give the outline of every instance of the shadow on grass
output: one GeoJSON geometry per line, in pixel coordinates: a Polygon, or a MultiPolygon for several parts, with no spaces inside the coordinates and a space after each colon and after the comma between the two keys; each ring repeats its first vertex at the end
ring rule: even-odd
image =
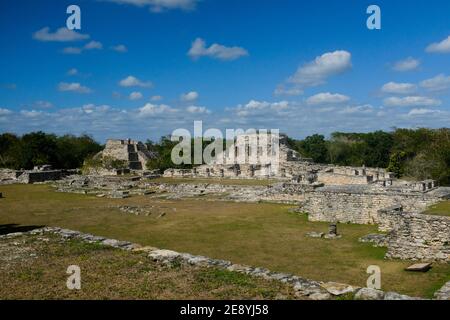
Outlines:
{"type": "Polygon", "coordinates": [[[3,235],[11,233],[20,232],[25,232],[44,227],[45,226],[39,226],[35,225],[25,226],[17,224],[2,224],[4,225],[0,225],[0,235],[3,235]]]}

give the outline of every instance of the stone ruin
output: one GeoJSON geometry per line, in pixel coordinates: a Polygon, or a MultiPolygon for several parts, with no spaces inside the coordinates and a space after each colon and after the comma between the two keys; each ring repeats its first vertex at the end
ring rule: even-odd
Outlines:
{"type": "Polygon", "coordinates": [[[114,159],[125,161],[127,169],[134,170],[145,170],[147,161],[154,157],[155,155],[147,149],[146,145],[139,141],[135,141],[130,139],[124,140],[119,140],[109,139],[106,143],[105,149],[96,156],[105,157],[110,157],[114,159]]]}

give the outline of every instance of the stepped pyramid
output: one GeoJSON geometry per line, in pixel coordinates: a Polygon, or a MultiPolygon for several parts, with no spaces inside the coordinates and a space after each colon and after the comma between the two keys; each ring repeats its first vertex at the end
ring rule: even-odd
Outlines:
{"type": "Polygon", "coordinates": [[[122,140],[108,139],[105,148],[101,153],[102,156],[107,157],[111,157],[118,160],[126,161],[129,169],[136,170],[144,170],[147,161],[155,156],[153,153],[148,150],[146,146],[142,142],[136,141],[130,139],[122,140]]]}

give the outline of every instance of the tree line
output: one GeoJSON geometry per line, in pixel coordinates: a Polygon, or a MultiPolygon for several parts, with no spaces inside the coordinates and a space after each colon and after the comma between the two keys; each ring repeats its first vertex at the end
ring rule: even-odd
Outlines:
{"type": "MultiPolygon", "coordinates": [[[[450,185],[450,128],[434,129],[418,128],[420,129],[395,129],[389,132],[383,131],[378,131],[366,133],[353,133],[335,132],[328,138],[319,134],[315,134],[300,140],[289,138],[288,142],[291,148],[296,150],[305,157],[311,158],[318,163],[348,166],[361,166],[386,168],[398,177],[417,179],[434,179],[445,185],[450,185]]],[[[50,164],[54,167],[65,169],[82,167],[84,161],[102,150],[103,146],[87,135],[76,136],[72,135],[58,136],[41,132],[33,132],[20,136],[9,133],[0,134],[0,167],[16,169],[31,169],[34,165],[50,164]]],[[[172,149],[178,142],[171,141],[169,136],[164,136],[158,141],[147,140],[146,144],[149,149],[157,153],[157,157],[148,161],[147,168],[164,170],[168,168],[192,168],[189,164],[174,165],[171,160],[172,149]]],[[[210,142],[203,141],[203,147],[207,146],[210,142]]]]}
{"type": "Polygon", "coordinates": [[[87,135],[76,136],[70,135],[57,136],[53,134],[48,134],[40,131],[38,132],[33,132],[20,136],[10,133],[4,133],[0,135],[0,167],[14,169],[32,169],[35,165],[51,164],[54,168],[67,169],[80,168],[83,164],[84,160],[102,150],[103,146],[98,143],[91,137],[87,135]]]}

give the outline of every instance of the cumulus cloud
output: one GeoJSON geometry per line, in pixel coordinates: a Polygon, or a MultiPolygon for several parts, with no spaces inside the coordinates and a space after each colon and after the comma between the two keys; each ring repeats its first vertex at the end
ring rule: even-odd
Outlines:
{"type": "Polygon", "coordinates": [[[205,56],[221,60],[229,60],[227,61],[235,60],[241,57],[248,55],[248,51],[244,48],[235,46],[233,47],[228,47],[215,43],[208,47],[207,48],[204,40],[198,37],[192,44],[188,54],[191,58],[196,59],[200,58],[205,56]]]}
{"type": "Polygon", "coordinates": [[[186,108],[186,111],[190,113],[201,114],[208,114],[212,112],[205,107],[195,106],[193,105],[186,108]]]}
{"type": "Polygon", "coordinates": [[[441,101],[436,99],[431,98],[422,96],[408,96],[406,97],[391,97],[384,99],[384,105],[390,107],[435,107],[441,105],[441,101]]]}
{"type": "Polygon", "coordinates": [[[143,98],[143,96],[141,92],[139,92],[135,91],[135,92],[130,93],[129,98],[131,100],[139,100],[139,99],[143,98]]]}
{"type": "Polygon", "coordinates": [[[410,83],[403,83],[389,82],[385,84],[381,87],[381,92],[391,94],[399,94],[401,95],[414,93],[417,89],[417,85],[410,83]]]}
{"type": "Polygon", "coordinates": [[[0,108],[0,116],[3,116],[11,114],[12,112],[11,110],[3,108],[0,108]]]}
{"type": "Polygon", "coordinates": [[[198,92],[194,91],[192,91],[181,95],[180,98],[181,101],[187,102],[191,102],[197,100],[199,96],[198,92]]]}
{"type": "Polygon", "coordinates": [[[394,71],[403,72],[416,70],[420,65],[420,60],[416,59],[415,59],[412,57],[408,57],[408,58],[396,62],[392,67],[392,68],[394,71]]]}
{"type": "Polygon", "coordinates": [[[440,42],[433,43],[429,45],[426,49],[427,52],[432,53],[450,53],[450,36],[448,36],[448,37],[440,42]]]}
{"type": "Polygon", "coordinates": [[[92,41],[89,42],[82,47],[72,47],[74,46],[64,48],[62,51],[65,54],[81,54],[83,51],[88,50],[99,50],[103,49],[103,44],[100,42],[92,40],[92,41]]]}
{"type": "Polygon", "coordinates": [[[93,41],[88,42],[84,47],[84,49],[89,50],[97,49],[98,50],[103,49],[103,44],[100,42],[92,40],[93,41]]]}
{"type": "Polygon", "coordinates": [[[112,50],[120,53],[124,53],[128,51],[127,47],[125,45],[121,44],[114,46],[111,47],[112,50]]]}
{"type": "Polygon", "coordinates": [[[82,48],[76,47],[65,47],[64,49],[63,47],[62,53],[67,54],[81,54],[82,52],[82,48]]]}
{"type": "Polygon", "coordinates": [[[340,94],[334,94],[327,92],[325,93],[320,93],[313,96],[309,97],[306,101],[308,105],[315,105],[334,104],[339,104],[347,102],[350,100],[350,97],[340,94]]]}
{"type": "Polygon", "coordinates": [[[430,91],[441,91],[446,90],[450,88],[450,76],[446,76],[445,74],[439,74],[439,75],[433,78],[425,80],[420,83],[420,86],[430,91]]]}
{"type": "Polygon", "coordinates": [[[164,104],[157,105],[149,103],[148,103],[143,106],[144,107],[139,108],[139,115],[142,116],[146,117],[147,116],[151,116],[160,114],[171,113],[175,112],[178,110],[164,104]]]}
{"type": "Polygon", "coordinates": [[[230,109],[230,111],[234,112],[237,116],[242,117],[270,114],[274,115],[285,110],[289,108],[289,101],[270,102],[264,101],[251,100],[245,104],[240,104],[235,108],[230,109]]]}
{"type": "Polygon", "coordinates": [[[39,109],[48,109],[53,107],[53,104],[51,102],[44,100],[39,100],[35,102],[34,102],[33,106],[39,109]]]}
{"type": "Polygon", "coordinates": [[[413,108],[408,114],[408,116],[418,116],[434,114],[438,114],[442,112],[443,111],[433,109],[417,108],[413,108]]]}
{"type": "Polygon", "coordinates": [[[120,4],[124,4],[133,5],[139,7],[149,8],[150,11],[157,13],[165,11],[170,10],[178,9],[187,11],[195,9],[196,5],[200,0],[103,0],[105,1],[112,2],[120,4]]]}
{"type": "Polygon", "coordinates": [[[45,27],[33,33],[33,39],[40,41],[49,42],[68,42],[84,40],[91,38],[88,34],[82,34],[72,30],[70,30],[64,27],[59,28],[55,32],[51,32],[49,27],[45,27]]]}
{"type": "Polygon", "coordinates": [[[342,114],[365,114],[372,113],[374,112],[374,108],[373,106],[369,104],[364,104],[366,105],[348,106],[346,106],[346,107],[337,111],[337,113],[342,114]]]}
{"type": "Polygon", "coordinates": [[[149,88],[153,86],[152,82],[148,81],[142,81],[135,77],[131,75],[123,79],[119,82],[119,85],[123,87],[140,87],[149,88]]]}
{"type": "Polygon", "coordinates": [[[60,82],[58,86],[58,90],[64,92],[68,92],[85,93],[89,93],[93,91],[89,88],[80,84],[75,82],[73,83],[60,82]]]}
{"type": "Polygon", "coordinates": [[[296,73],[287,79],[286,84],[279,85],[275,91],[275,94],[294,93],[301,94],[306,87],[312,87],[324,84],[329,77],[343,73],[352,67],[351,59],[351,55],[349,52],[342,50],[331,52],[329,52],[317,57],[312,61],[305,64],[297,69],[296,73]]]}

